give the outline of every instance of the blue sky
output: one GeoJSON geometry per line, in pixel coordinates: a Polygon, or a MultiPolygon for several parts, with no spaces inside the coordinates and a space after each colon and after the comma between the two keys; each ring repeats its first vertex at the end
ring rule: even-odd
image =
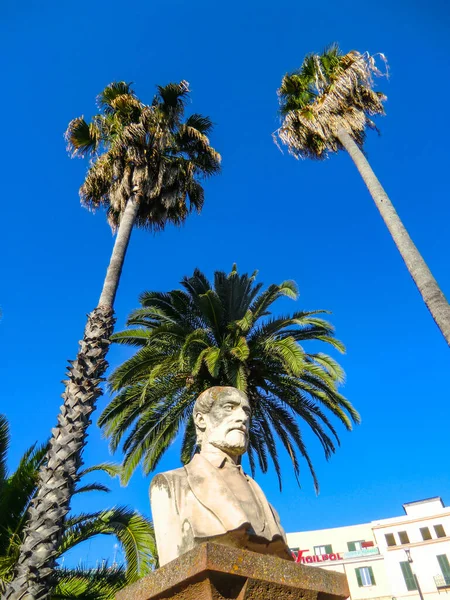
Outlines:
{"type": "MultiPolygon", "coordinates": [[[[299,162],[276,148],[270,135],[278,126],[276,90],[284,73],[299,66],[305,54],[337,40],[343,49],[386,53],[390,64],[390,79],[378,81],[388,98],[385,117],[378,120],[383,135],[369,134],[366,148],[369,160],[446,295],[450,298],[448,170],[448,121],[450,12],[443,0],[354,3],[349,1],[312,3],[289,0],[278,2],[142,1],[125,4],[117,2],[8,2],[4,6],[0,35],[3,57],[10,57],[3,67],[2,207],[0,321],[1,410],[9,417],[12,433],[11,468],[29,444],[45,440],[56,420],[67,359],[75,357],[87,314],[97,303],[113,240],[102,214],[91,214],[79,206],[78,192],[87,164],[67,158],[62,135],[70,118],[93,115],[95,97],[111,80],[133,81],[140,99],[150,102],[156,85],[186,79],[192,88],[192,111],[209,114],[216,124],[211,142],[223,155],[223,174],[207,183],[206,205],[201,216],[193,216],[182,229],[171,228],[159,235],[134,232],[117,299],[117,327],[121,329],[141,290],[170,290],[197,266],[209,275],[216,269],[229,270],[235,261],[241,271],[259,270],[259,279],[267,284],[293,278],[300,288],[300,300],[280,302],[279,310],[326,308],[348,352],[341,360],[348,376],[343,391],[360,411],[363,421],[351,434],[341,430],[342,447],[328,463],[312,439],[311,450],[322,486],[318,498],[304,464],[301,490],[290,473],[287,457],[283,493],[279,492],[273,471],[258,478],[288,531],[344,525],[401,514],[401,503],[439,494],[450,504],[448,414],[448,348],[422,301],[350,158],[343,153],[321,163],[299,162]]],[[[115,484],[109,497],[95,494],[74,500],[74,508],[83,511],[125,502],[148,514],[148,480],[137,473],[126,489],[115,484]]],[[[87,465],[110,459],[107,444],[93,424],[85,456],[87,465]]],[[[91,562],[112,554],[112,541],[102,541],[76,554],[91,562]]],[[[174,446],[160,465],[161,470],[178,467],[180,459],[174,446]]],[[[113,346],[109,359],[114,368],[128,353],[113,346]]]]}

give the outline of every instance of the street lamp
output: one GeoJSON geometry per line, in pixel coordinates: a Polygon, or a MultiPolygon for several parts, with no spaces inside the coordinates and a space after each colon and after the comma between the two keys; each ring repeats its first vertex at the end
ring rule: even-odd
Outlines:
{"type": "MultiPolygon", "coordinates": [[[[412,567],[411,566],[411,570],[416,584],[417,590],[421,600],[425,600],[424,599],[419,583],[418,579],[414,571],[412,571],[412,567]]],[[[408,562],[409,563],[413,563],[413,557],[412,559],[410,548],[405,548],[405,552],[408,562]]]]}

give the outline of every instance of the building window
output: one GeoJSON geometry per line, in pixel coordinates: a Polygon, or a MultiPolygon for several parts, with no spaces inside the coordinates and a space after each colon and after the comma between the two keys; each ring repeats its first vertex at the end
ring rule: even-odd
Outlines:
{"type": "Polygon", "coordinates": [[[442,555],[438,555],[437,558],[446,585],[450,585],[450,566],[449,561],[447,557],[448,556],[444,554],[442,555]]]}
{"type": "Polygon", "coordinates": [[[405,561],[406,562],[400,562],[400,566],[402,571],[406,586],[408,591],[412,591],[417,590],[417,586],[415,578],[412,571],[411,566],[409,562],[405,561]]]}
{"type": "Polygon", "coordinates": [[[422,527],[424,528],[420,528],[420,530],[423,540],[426,541],[432,539],[432,537],[428,527],[422,527]]]}
{"type": "Polygon", "coordinates": [[[332,545],[323,545],[319,546],[316,546],[314,547],[314,551],[315,555],[319,555],[330,554],[333,552],[332,549],[332,545]]]}
{"type": "Polygon", "coordinates": [[[394,534],[390,533],[389,534],[385,534],[385,538],[387,543],[387,546],[396,546],[396,542],[394,536],[394,534]]]}
{"type": "Polygon", "coordinates": [[[371,586],[376,584],[375,579],[373,573],[372,567],[362,567],[360,568],[356,568],[355,571],[359,587],[366,587],[371,586]]]}
{"type": "Polygon", "coordinates": [[[442,525],[440,524],[436,525],[434,525],[434,528],[437,538],[447,537],[444,529],[442,525]]]}
{"type": "Polygon", "coordinates": [[[362,544],[364,543],[364,540],[359,540],[361,541],[357,541],[347,542],[348,550],[349,551],[358,551],[363,550],[362,544]]]}
{"type": "Polygon", "coordinates": [[[406,531],[405,531],[398,532],[398,533],[401,545],[402,544],[410,544],[408,535],[406,531]]]}

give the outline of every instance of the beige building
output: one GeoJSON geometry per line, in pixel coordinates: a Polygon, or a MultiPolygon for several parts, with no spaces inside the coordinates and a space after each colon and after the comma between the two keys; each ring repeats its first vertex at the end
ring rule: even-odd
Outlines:
{"type": "Polygon", "coordinates": [[[405,515],[358,525],[328,529],[287,534],[288,542],[298,562],[346,573],[352,600],[380,599],[397,600],[404,598],[427,600],[437,599],[442,594],[450,594],[450,508],[445,507],[440,497],[403,504],[405,515]]]}

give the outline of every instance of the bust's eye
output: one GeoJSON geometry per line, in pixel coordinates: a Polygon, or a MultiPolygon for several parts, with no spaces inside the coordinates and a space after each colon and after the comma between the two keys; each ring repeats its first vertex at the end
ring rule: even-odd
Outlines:
{"type": "Polygon", "coordinates": [[[225,404],[223,408],[227,411],[230,412],[233,410],[233,405],[229,404],[225,404]]]}

